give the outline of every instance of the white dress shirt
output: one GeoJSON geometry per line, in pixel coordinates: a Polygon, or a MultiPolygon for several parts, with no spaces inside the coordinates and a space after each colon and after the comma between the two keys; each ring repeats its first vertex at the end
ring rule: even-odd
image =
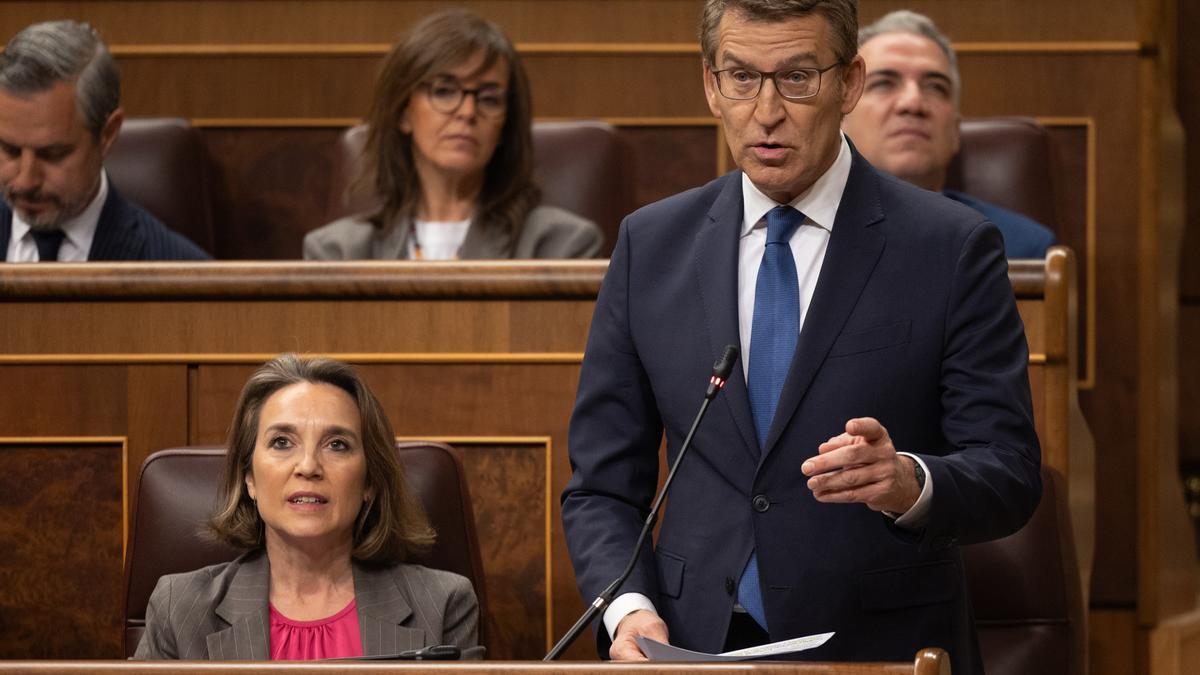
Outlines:
{"type": "MultiPolygon", "coordinates": [[[[848,142],[843,134],[839,153],[830,168],[807,190],[789,203],[806,216],[789,240],[797,271],[800,300],[799,328],[801,332],[816,287],[838,209],[848,181],[852,160],[848,142]]],[[[766,213],[780,205],[762,193],[743,172],[742,176],[743,220],[739,245],[738,274],[738,313],[743,375],[747,375],[750,352],[754,304],[758,273],[765,248],[767,233],[766,213]]],[[[657,611],[650,599],[639,593],[626,593],[615,598],[602,617],[611,639],[621,619],[629,613],[641,609],[657,611]]],[[[932,484],[927,466],[921,459],[908,453],[899,453],[911,457],[920,464],[927,478],[923,489],[915,505],[895,520],[900,527],[917,526],[924,521],[932,496],[932,484]]]]}
{"type": "MultiPolygon", "coordinates": [[[[105,171],[101,171],[99,190],[93,199],[80,213],[64,222],[61,226],[65,236],[60,246],[57,260],[67,262],[81,262],[87,260],[98,225],[99,218],[108,193],[108,183],[105,171]]],[[[10,237],[6,257],[7,262],[39,262],[39,257],[37,247],[29,226],[21,217],[17,211],[13,209],[10,237]]]]}

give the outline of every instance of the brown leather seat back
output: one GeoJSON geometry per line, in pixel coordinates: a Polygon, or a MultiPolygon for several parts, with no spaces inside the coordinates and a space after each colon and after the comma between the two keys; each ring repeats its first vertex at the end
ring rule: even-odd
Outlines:
{"type": "Polygon", "coordinates": [[[1021,117],[967,118],[960,123],[961,144],[960,151],[948,169],[947,188],[960,191],[1027,216],[1054,230],[1059,224],[1055,212],[1054,202],[1051,140],[1046,129],[1033,119],[1021,117]]]}
{"type": "Polygon", "coordinates": [[[173,230],[183,235],[211,254],[214,250],[212,200],[209,186],[207,156],[199,133],[183,118],[127,118],[105,161],[105,167],[112,183],[126,199],[146,209],[173,230]]]}
{"type": "MultiPolygon", "coordinates": [[[[158,580],[162,575],[184,572],[233,559],[239,552],[202,534],[203,527],[216,508],[225,455],[224,448],[195,447],[169,449],[152,454],[143,464],[125,563],[125,653],[132,657],[144,629],[146,604],[158,580]]],[[[428,553],[413,558],[412,562],[459,573],[472,581],[480,604],[480,640],[484,644],[486,621],[486,594],[472,507],[462,465],[455,451],[444,444],[408,440],[397,444],[407,481],[423,505],[438,534],[435,546],[428,553]]]]}
{"type": "Polygon", "coordinates": [[[1029,523],[1015,534],[995,541],[963,547],[962,551],[985,670],[990,675],[1084,674],[1086,662],[1086,640],[1082,592],[1066,503],[1065,483],[1058,471],[1042,466],[1043,492],[1042,500],[1029,523]]]}
{"type": "MultiPolygon", "coordinates": [[[[543,202],[566,209],[593,221],[606,233],[605,256],[612,249],[621,218],[632,209],[633,181],[626,149],[612,125],[596,121],[535,122],[532,129],[536,180],[543,190],[543,202]]],[[[368,126],[360,124],[346,130],[340,139],[330,183],[328,220],[373,209],[380,203],[371,186],[351,185],[356,178],[361,154],[366,142],[368,126]]]]}

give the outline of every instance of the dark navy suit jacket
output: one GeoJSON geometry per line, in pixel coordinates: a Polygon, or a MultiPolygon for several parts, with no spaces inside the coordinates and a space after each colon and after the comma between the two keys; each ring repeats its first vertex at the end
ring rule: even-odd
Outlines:
{"type": "MultiPolygon", "coordinates": [[[[188,239],[168,228],[152,215],[140,207],[124,199],[110,182],[108,193],[99,218],[97,227],[88,257],[88,261],[185,260],[206,260],[212,257],[188,239]]],[[[6,202],[0,199],[0,255],[7,251],[12,228],[12,210],[6,202]]]]}
{"type": "Polygon", "coordinates": [[[946,190],[942,193],[949,198],[973,208],[994,223],[1001,232],[1007,257],[1011,259],[1022,258],[1044,258],[1048,248],[1057,243],[1055,234],[1045,226],[1021,214],[957,191],[946,190]]]}
{"type": "MultiPolygon", "coordinates": [[[[756,549],[771,640],[836,630],[827,646],[802,654],[805,659],[908,661],[924,645],[948,649],[957,674],[981,669],[958,546],[1010,534],[1025,524],[1040,498],[1040,450],[1034,429],[1027,375],[1028,349],[1009,280],[1000,234],[980,213],[879,173],[856,153],[817,284],[768,439],[759,447],[740,363],[703,420],[670,494],[656,547],[647,547],[624,590],[650,597],[669,626],[671,643],[711,653],[721,650],[735,599],[735,585],[752,549],[756,549]],[[844,430],[847,419],[874,416],[886,426],[897,448],[923,457],[934,485],[926,529],[907,533],[862,504],[816,503],[799,468],[821,443],[844,430]]],[[[736,271],[742,212],[741,173],[737,172],[646,207],[625,218],[595,309],[570,430],[569,450],[574,473],[561,499],[566,536],[581,591],[588,601],[622,572],[656,488],[660,443],[665,432],[668,460],[673,460],[701,402],[712,364],[726,344],[739,345],[736,271]]],[[[600,630],[601,654],[607,654],[607,633],[600,630]]]]}

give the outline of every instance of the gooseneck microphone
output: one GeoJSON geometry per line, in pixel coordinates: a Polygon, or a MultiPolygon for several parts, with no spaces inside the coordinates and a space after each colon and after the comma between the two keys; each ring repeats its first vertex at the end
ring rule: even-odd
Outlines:
{"type": "Polygon", "coordinates": [[[691,444],[693,437],[711,402],[723,388],[738,358],[738,347],[728,344],[713,366],[711,377],[702,403],[676,458],[645,520],[631,556],[622,574],[607,586],[589,606],[583,614],[544,658],[544,662],[556,660],[578,637],[591,622],[610,605],[616,593],[633,571],[645,539],[652,530],[657,520],[659,511],[680,465],[691,444]]]}

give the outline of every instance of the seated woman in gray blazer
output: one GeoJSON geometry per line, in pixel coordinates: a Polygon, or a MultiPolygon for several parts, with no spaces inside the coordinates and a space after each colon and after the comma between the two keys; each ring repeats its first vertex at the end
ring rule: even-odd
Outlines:
{"type": "Polygon", "coordinates": [[[386,654],[450,643],[465,651],[477,646],[478,603],[470,582],[460,575],[402,562],[408,553],[428,547],[435,538],[421,507],[406,486],[391,427],[377,400],[349,365],[327,359],[286,355],[270,360],[253,374],[241,393],[231,427],[220,509],[209,525],[225,542],[248,551],[234,561],[160,578],[147,606],[145,631],[134,659],[303,660],[386,654]]]}
{"type": "Polygon", "coordinates": [[[304,258],[318,260],[361,259],[419,259],[590,258],[599,252],[604,237],[595,224],[561,208],[539,205],[541,195],[532,178],[531,102],[527,75],[513,47],[498,26],[466,10],[456,9],[435,14],[414,26],[389,53],[376,85],[362,170],[352,189],[367,185],[383,204],[376,210],[344,218],[310,232],[304,239],[304,258]]]}

